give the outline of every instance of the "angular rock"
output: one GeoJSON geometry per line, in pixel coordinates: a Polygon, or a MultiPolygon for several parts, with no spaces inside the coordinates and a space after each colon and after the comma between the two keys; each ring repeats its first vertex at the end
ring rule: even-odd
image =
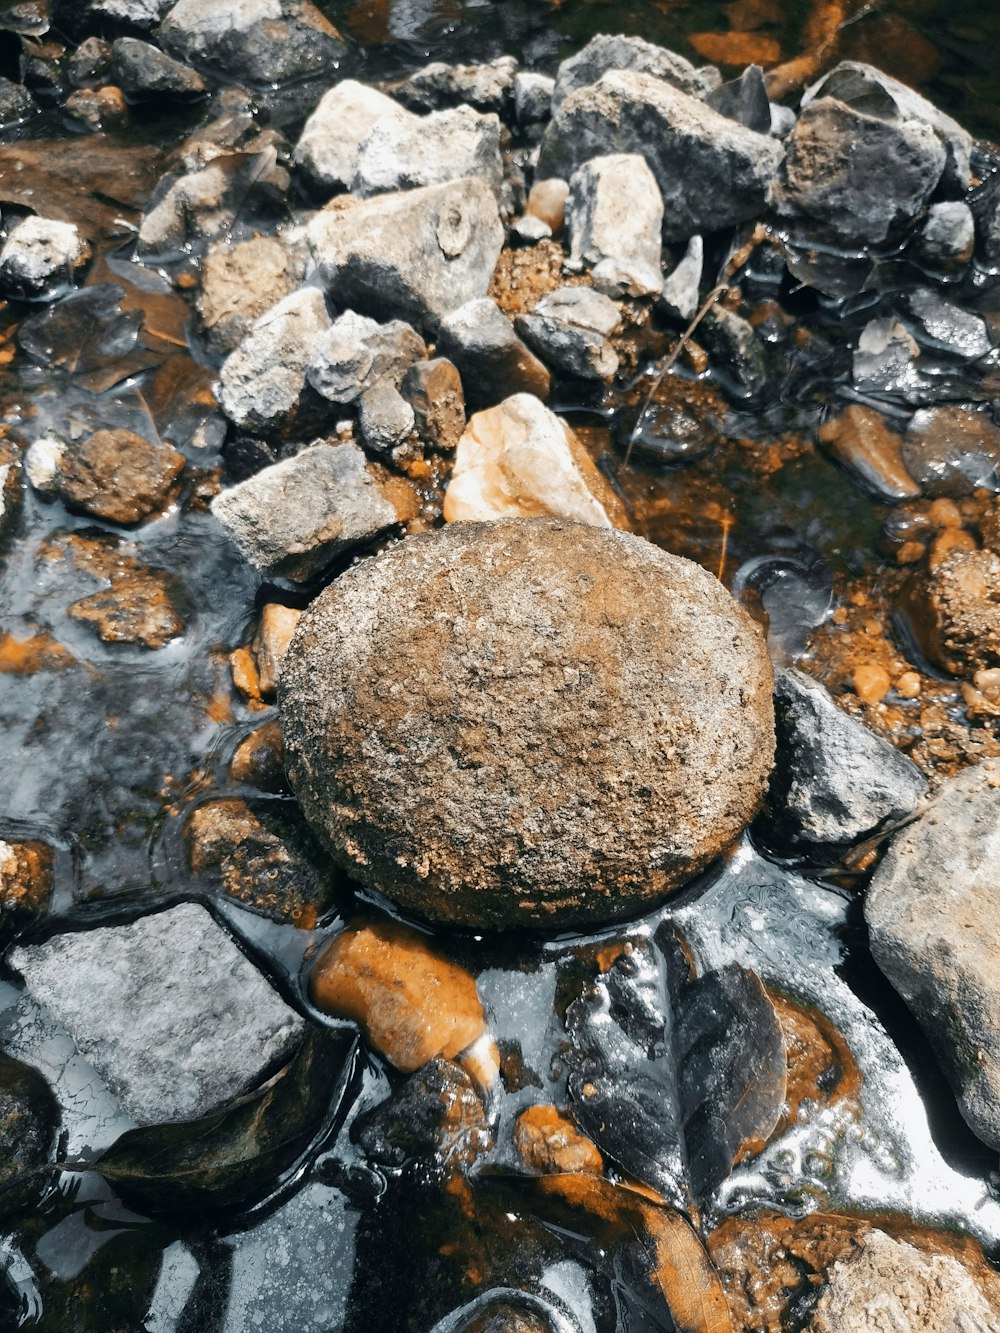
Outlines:
{"type": "Polygon", "coordinates": [[[739,392],[748,395],[758,393],[765,385],[767,376],[763,345],[752,325],[738,313],[718,305],[711,308],[700,326],[699,336],[724,374],[729,378],[739,392]]]}
{"type": "Polygon", "coordinates": [[[432,331],[448,313],[471,300],[485,296],[504,238],[494,193],[482,179],[470,178],[324,209],[308,226],[309,240],[320,276],[338,305],[383,319],[399,318],[432,331]]]}
{"type": "Polygon", "coordinates": [[[257,237],[235,244],[221,243],[211,248],[202,261],[200,286],[197,303],[208,346],[215,353],[231,353],[249,332],[255,321],[299,288],[305,273],[306,257],[295,243],[295,238],[278,235],[257,237]]]}
{"type": "Polygon", "coordinates": [[[373,452],[387,454],[406,442],[411,436],[415,426],[415,417],[413,409],[388,377],[383,377],[361,395],[358,405],[358,422],[363,441],[367,448],[373,452]]]}
{"type": "Polygon", "coordinates": [[[888,394],[905,394],[920,385],[922,377],[915,363],[920,353],[920,347],[904,324],[893,316],[870,320],[863,329],[852,359],[852,374],[854,382],[860,389],[888,394]]]}
{"type": "Polygon", "coordinates": [[[772,672],[762,637],[747,615],[708,572],[626,533],[549,519],[454,524],[407,540],[341,574],[306,610],[285,660],[279,692],[289,778],[310,823],[350,874],[421,915],[481,928],[597,922],[636,912],[697,873],[731,842],[754,813],[770,772],[773,749],[772,672]]]}
{"type": "Polygon", "coordinates": [[[696,68],[685,58],[636,36],[600,34],[594,37],[579,53],[560,63],[551,100],[551,108],[553,115],[571,94],[579,89],[597,83],[608,71],[630,71],[648,74],[688,93],[701,97],[722,83],[718,71],[711,67],[696,68]]]}
{"type": "Polygon", "coordinates": [[[519,126],[523,129],[531,129],[544,123],[551,114],[552,95],[555,87],[555,80],[549,76],[530,71],[521,71],[516,74],[513,84],[513,92],[515,117],[519,126]]]}
{"type": "Polygon", "coordinates": [[[348,189],[355,174],[359,149],[376,125],[389,121],[407,122],[413,118],[396,101],[375,89],[354,80],[347,79],[339,82],[326,92],[306,122],[294,151],[294,160],[315,186],[335,191],[348,189]]]}
{"type": "Polygon", "coordinates": [[[414,363],[407,372],[399,389],[413,411],[415,428],[423,440],[445,450],[454,449],[464,430],[466,421],[465,402],[461,378],[455,365],[443,356],[430,360],[421,360],[414,363]]]}
{"type": "Polygon", "coordinates": [[[111,66],[112,44],[99,37],[89,37],[83,41],[69,57],[67,63],[67,70],[72,83],[81,86],[105,81],[111,66]]]}
{"type": "Polygon", "coordinates": [[[801,671],[787,669],[776,672],[775,688],[777,756],[770,787],[768,833],[800,850],[834,850],[853,844],[912,814],[927,791],[927,783],[914,763],[885,740],[839,708],[824,687],[801,671]]]}
{"type": "Polygon", "coordinates": [[[890,121],[827,96],[808,103],[785,142],[787,152],[776,196],[777,209],[786,217],[803,224],[809,235],[831,243],[877,245],[891,240],[913,225],[937,187],[948,160],[948,153],[933,129],[921,120],[890,121]]]}
{"type": "Polygon", "coordinates": [[[610,72],[595,83],[570,94],[559,106],[542,140],[538,169],[539,175],[570,177],[573,171],[594,157],[615,153],[637,153],[644,156],[659,187],[664,204],[664,240],[686,240],[696,233],[715,231],[761,215],[767,203],[770,188],[784,154],[780,144],[716,113],[697,99],[646,73],[610,72]]]}
{"type": "Polygon", "coordinates": [[[129,109],[119,88],[112,86],[93,89],[89,88],[79,89],[66,98],[63,108],[65,115],[90,131],[123,127],[129,123],[129,109]]]}
{"type": "Polygon", "coordinates": [[[38,296],[44,294],[54,295],[60,288],[72,283],[75,272],[85,264],[90,256],[90,248],[75,224],[30,215],[16,223],[10,230],[0,252],[0,291],[6,296],[38,296]]]}
{"type": "Polygon", "coordinates": [[[97,431],[78,444],[68,446],[59,453],[55,483],[56,491],[67,507],[117,524],[133,525],[161,512],[175,498],[185,463],[184,456],[165,443],[150,441],[124,428],[97,431]]]}
{"type": "Polygon", "coordinates": [[[696,313],[700,304],[700,287],[704,264],[704,240],[699,234],[691,238],[682,257],[665,280],[660,293],[659,303],[666,313],[688,324],[696,313]]]}
{"type": "Polygon", "coordinates": [[[619,308],[607,297],[589,287],[567,286],[550,293],[537,303],[530,314],[518,317],[515,327],[528,344],[549,365],[566,375],[605,381],[612,379],[618,368],[618,356],[607,339],[620,319],[619,308]]]}
{"type": "Polygon", "coordinates": [[[500,152],[500,123],[495,114],[484,115],[468,107],[462,106],[421,116],[404,113],[406,120],[396,117],[378,121],[358,148],[350,188],[353,194],[363,197],[397,190],[434,185],[469,177],[477,177],[486,181],[495,192],[499,192],[503,182],[503,168],[500,152]]]}
{"type": "Polygon", "coordinates": [[[397,387],[412,364],[426,355],[426,345],[416,332],[402,320],[382,324],[347,309],[333,323],[315,345],[308,372],[309,382],[322,397],[332,403],[351,404],[386,375],[397,387]]]}
{"type": "Polygon", "coordinates": [[[466,104],[480,111],[500,114],[507,109],[512,97],[519,62],[512,56],[502,56],[488,63],[462,66],[435,62],[424,67],[393,88],[394,95],[412,110],[424,112],[466,104]]]}
{"type": "Polygon", "coordinates": [[[306,287],[294,292],[262,315],[222,366],[219,384],[219,404],[229,419],[242,429],[262,434],[291,428],[302,413],[308,370],[316,345],[332,325],[322,292],[318,288],[306,287]]]}
{"type": "Polygon", "coordinates": [[[272,207],[282,204],[289,185],[288,173],[278,163],[274,145],[265,145],[260,152],[221,154],[213,149],[212,158],[206,165],[182,175],[164,177],[140,224],[137,249],[140,255],[179,255],[189,244],[229,237],[241,212],[249,206],[272,207]]]}
{"type": "Polygon", "coordinates": [[[279,672],[293,634],[301,615],[301,610],[278,603],[268,602],[262,608],[260,622],[252,644],[259,675],[260,690],[263,695],[274,695],[279,672]]]}
{"type": "Polygon", "coordinates": [[[990,352],[992,344],[985,322],[978,316],[946,300],[931,288],[919,287],[904,293],[903,302],[916,338],[921,345],[966,360],[978,360],[990,352]]]}
{"type": "Polygon", "coordinates": [[[414,1074],[390,1100],[358,1118],[357,1140],[370,1161],[397,1168],[419,1158],[437,1164],[469,1166],[493,1141],[481,1090],[461,1066],[448,1060],[433,1059],[414,1074]]]}
{"type": "MultiPolygon", "coordinates": [[[[723,84],[706,95],[706,102],[721,114],[763,134],[773,134],[773,120],[772,105],[769,101],[765,79],[759,65],[749,65],[739,78],[723,84]]],[[[789,130],[794,123],[795,117],[793,113],[789,130]]],[[[786,112],[786,108],[778,108],[779,112],[786,112]]]]}
{"type": "Polygon", "coordinates": [[[138,27],[147,29],[153,27],[171,7],[175,0],[89,0],[89,11],[93,14],[102,16],[138,27]]]}
{"type": "Polygon", "coordinates": [[[444,516],[448,521],[477,520],[548,515],[598,526],[611,527],[613,522],[602,502],[602,486],[596,482],[594,468],[563,421],[530,394],[515,394],[496,407],[474,414],[458,444],[452,476],[444,498],[444,516]]]}
{"type": "Polygon", "coordinates": [[[133,38],[124,37],[114,41],[111,51],[111,70],[115,81],[125,94],[136,98],[173,97],[184,99],[200,96],[208,90],[204,80],[196,71],[166,55],[152,44],[133,38]]]}
{"type": "Polygon", "coordinates": [[[347,51],[336,29],[309,0],[177,0],[160,24],[159,39],[165,48],[190,63],[216,69],[228,77],[262,85],[279,84],[317,74],[338,65],[347,51]]]}
{"type": "Polygon", "coordinates": [[[541,398],[547,397],[550,389],[550,372],[517,335],[509,321],[492,300],[485,298],[469,302],[448,315],[441,323],[436,350],[455,364],[460,373],[467,403],[474,410],[492,405],[513,394],[529,393],[541,398]]]}
{"type": "Polygon", "coordinates": [[[1000,431],[988,413],[957,406],[920,409],[912,417],[903,440],[903,459],[907,469],[929,495],[965,496],[981,485],[1000,491],[1000,431]]]}
{"type": "Polygon", "coordinates": [[[924,1030],[957,1097],[962,1114],[975,1133],[992,1148],[1000,1148],[1000,918],[996,888],[996,867],[1000,862],[1000,762],[987,760],[947,781],[928,813],[896,837],[872,880],[865,905],[872,955],[924,1030]]]}
{"type": "Polygon", "coordinates": [[[399,513],[367,467],[363,453],[355,444],[318,444],[261,471],[235,487],[220,493],[210,505],[213,513],[244,556],[256,569],[301,582],[321,572],[335,557],[386,532],[399,521],[399,513]]]}
{"type": "Polygon", "coordinates": [[[659,293],[663,280],[661,271],[663,204],[659,189],[644,159],[636,154],[614,154],[593,159],[573,173],[566,203],[566,216],[570,245],[570,259],[592,267],[594,288],[610,296],[639,296],[659,293]]]}
{"type": "Polygon", "coordinates": [[[921,487],[908,472],[902,458],[902,438],[889,427],[884,416],[870,408],[852,402],[838,416],[823,423],[819,429],[819,438],[831,454],[858,476],[861,481],[881,499],[889,503],[918,498],[922,492],[921,487]]]}
{"type": "Polygon", "coordinates": [[[943,201],[931,205],[915,242],[917,255],[924,264],[949,274],[971,262],[975,247],[975,222],[971,208],[963,201],[943,201]]]}
{"type": "Polygon", "coordinates": [[[154,650],[162,648],[184,633],[184,624],[171,598],[171,582],[166,572],[133,563],[111,580],[111,586],[74,602],[67,608],[68,616],[91,627],[102,642],[131,644],[154,650]]]}
{"type": "Polygon", "coordinates": [[[139,1125],[194,1120],[247,1091],[287,1058],[304,1033],[305,1023],[281,999],[202,906],[184,904],[128,924],[54,936],[42,945],[16,948],[9,959],[23,976],[31,993],[73,1037],[79,1049],[139,1125]]]}

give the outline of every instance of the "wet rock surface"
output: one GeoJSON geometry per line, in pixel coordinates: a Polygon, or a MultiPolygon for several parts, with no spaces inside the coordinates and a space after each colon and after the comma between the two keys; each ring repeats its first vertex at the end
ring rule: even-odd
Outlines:
{"type": "Polygon", "coordinates": [[[120,525],[134,525],[162,511],[177,494],[186,459],[170,446],[148,440],[128,430],[98,431],[77,445],[67,445],[60,451],[54,483],[56,492],[68,507],[120,525]]]}
{"type": "Polygon", "coordinates": [[[492,300],[485,297],[467,303],[452,312],[442,321],[437,344],[439,352],[455,364],[461,375],[465,398],[472,408],[488,407],[512,394],[523,392],[542,398],[548,397],[551,378],[548,370],[517,335],[509,321],[492,300]]]}

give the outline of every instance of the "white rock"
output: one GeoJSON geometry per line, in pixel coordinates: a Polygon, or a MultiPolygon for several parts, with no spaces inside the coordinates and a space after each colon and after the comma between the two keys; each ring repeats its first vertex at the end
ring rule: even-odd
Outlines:
{"type": "Polygon", "coordinates": [[[390,375],[397,387],[411,364],[426,357],[426,344],[408,324],[398,320],[383,324],[347,309],[332,324],[315,345],[308,372],[309,383],[328,401],[345,404],[356,400],[383,376],[390,375]]]}
{"type": "Polygon", "coordinates": [[[593,158],[572,174],[566,208],[571,261],[583,261],[594,269],[594,287],[610,296],[640,296],[658,293],[662,285],[661,262],[662,248],[663,200],[655,179],[642,155],[622,153],[593,158]]]}
{"type": "Polygon", "coordinates": [[[538,399],[528,394],[516,394],[494,407],[473,415],[457,447],[454,470],[444,499],[445,520],[486,520],[522,516],[556,516],[597,526],[613,526],[604,506],[592,495],[574,456],[572,434],[562,421],[538,399]]]}
{"type": "Polygon", "coordinates": [[[406,122],[413,118],[411,113],[385,94],[348,78],[326,92],[306,122],[294,152],[294,162],[303,168],[316,184],[333,190],[348,189],[355,172],[359,150],[378,123],[406,122]]]}
{"type": "Polygon", "coordinates": [[[702,278],[704,261],[704,243],[701,235],[696,235],[691,238],[681,259],[664,281],[660,299],[668,312],[687,322],[693,318],[699,307],[699,291],[702,278]]]}
{"type": "Polygon", "coordinates": [[[66,443],[54,435],[46,434],[35,440],[26,452],[24,459],[25,472],[32,487],[42,496],[47,499],[55,498],[57,491],[56,481],[62,458],[66,449],[66,443]]]}
{"type": "Polygon", "coordinates": [[[37,216],[28,216],[12,228],[0,252],[0,290],[16,294],[39,294],[48,288],[71,282],[75,270],[87,262],[91,249],[74,224],[37,216]]]}

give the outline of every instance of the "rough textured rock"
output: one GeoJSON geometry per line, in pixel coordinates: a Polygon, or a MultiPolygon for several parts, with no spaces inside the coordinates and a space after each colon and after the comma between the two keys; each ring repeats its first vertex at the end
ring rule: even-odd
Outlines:
{"type": "Polygon", "coordinates": [[[921,377],[915,363],[920,353],[919,345],[907,327],[893,315],[870,320],[862,331],[852,358],[852,377],[856,387],[870,392],[905,395],[920,385],[921,377]]]}
{"type": "Polygon", "coordinates": [[[918,120],[890,121],[830,97],[822,97],[806,105],[786,142],[787,153],[776,198],[779,212],[803,225],[809,234],[836,243],[877,245],[892,238],[913,224],[937,187],[947,162],[948,153],[930,125],[918,120]]]}
{"type": "Polygon", "coordinates": [[[259,570],[303,582],[321,571],[334,557],[387,531],[399,521],[400,514],[368,467],[363,453],[356,445],[345,443],[336,445],[318,444],[264,470],[218,495],[212,503],[212,511],[246,559],[259,570]]]}
{"type": "Polygon", "coordinates": [[[221,153],[214,147],[206,154],[211,159],[182,175],[164,177],[140,223],[138,238],[138,254],[178,256],[190,245],[230,237],[240,213],[251,207],[263,208],[281,205],[289,185],[288,173],[278,163],[274,145],[267,143],[254,151],[221,153]]]}
{"type": "Polygon", "coordinates": [[[580,52],[560,64],[552,97],[552,112],[556,112],[568,96],[579,89],[593,84],[610,71],[634,71],[648,74],[696,96],[701,96],[719,85],[722,80],[713,67],[696,68],[685,58],[636,36],[598,34],[580,52]]]}
{"type": "Polygon", "coordinates": [[[618,918],[664,895],[708,864],[753,817],[770,770],[773,753],[772,672],[759,631],[714,578],[699,567],[623,533],[548,519],[456,524],[409,540],[343,573],[305,612],[286,658],[279,691],[290,781],[312,825],[352,876],[425,916],[474,926],[555,925],[618,918]]]}
{"type": "Polygon", "coordinates": [[[410,326],[401,320],[383,324],[346,309],[330,326],[326,333],[316,342],[308,372],[309,381],[319,394],[328,401],[344,404],[353,402],[384,377],[388,376],[393,384],[398,385],[412,364],[426,356],[426,344],[410,326]]]}
{"type": "Polygon", "coordinates": [[[1000,666],[1000,556],[995,551],[955,550],[932,569],[926,584],[918,583],[908,599],[917,637],[928,657],[944,670],[956,675],[972,675],[978,668],[1000,666]]]}
{"type": "Polygon", "coordinates": [[[82,1053],[115,1094],[125,1111],[141,1125],[195,1119],[254,1086],[289,1055],[305,1029],[303,1020],[290,1010],[203,907],[187,903],[126,925],[55,936],[42,945],[14,949],[9,961],[24,977],[32,994],[73,1037],[82,1053]]]}
{"type": "Polygon", "coordinates": [[[664,205],[664,240],[686,240],[696,233],[718,230],[761,215],[767,202],[769,190],[784,154],[781,144],[727,119],[693,97],[646,73],[610,72],[596,83],[569,95],[556,112],[542,140],[538,175],[569,178],[576,169],[594,157],[617,153],[637,153],[644,156],[659,187],[664,205]]]}
{"type": "Polygon", "coordinates": [[[415,428],[415,416],[412,408],[389,378],[384,377],[364,392],[358,401],[358,424],[364,444],[370,451],[381,454],[391,454],[396,448],[409,440],[415,428]]]}
{"type": "Polygon", "coordinates": [[[103,642],[133,644],[153,650],[162,648],[184,632],[184,624],[172,598],[173,582],[163,570],[148,567],[127,559],[121,561],[126,567],[111,576],[111,586],[71,603],[67,609],[69,616],[81,623],[89,625],[103,642]]]}
{"type": "Polygon", "coordinates": [[[301,614],[300,609],[269,601],[263,606],[257,631],[253,641],[253,649],[259,677],[260,688],[262,695],[271,695],[275,692],[280,668],[301,614]]]}
{"type": "Polygon", "coordinates": [[[700,302],[700,292],[704,263],[704,240],[699,234],[690,239],[681,258],[665,280],[660,294],[659,305],[671,316],[680,320],[686,325],[696,315],[700,302]]]}
{"type": "Polygon", "coordinates": [[[530,394],[518,394],[472,417],[458,444],[453,472],[444,499],[443,516],[449,521],[548,516],[606,527],[614,525],[603,502],[609,488],[563,421],[530,394]]]}
{"type": "Polygon", "coordinates": [[[441,322],[436,350],[455,364],[460,373],[467,403],[474,409],[490,406],[513,394],[524,392],[543,398],[548,396],[551,380],[548,369],[516,334],[510,322],[491,299],[485,297],[467,303],[455,310],[441,322]]]}
{"type": "Polygon", "coordinates": [[[959,406],[922,408],[913,414],[903,440],[902,453],[907,469],[931,496],[965,496],[981,485],[1000,490],[1000,432],[989,414],[959,406]]]}
{"type": "Polygon", "coordinates": [[[298,289],[305,272],[305,257],[292,241],[278,236],[260,236],[234,245],[223,243],[213,247],[203,259],[197,304],[208,345],[216,353],[232,352],[247,334],[254,322],[275,305],[298,289]]]}
{"type": "Polygon", "coordinates": [[[90,255],[90,248],[74,224],[30,215],[11,227],[0,251],[0,291],[6,296],[36,296],[46,293],[54,294],[61,287],[72,282],[75,272],[86,263],[90,255]]]}
{"type": "Polygon", "coordinates": [[[306,174],[314,185],[331,191],[348,189],[355,172],[359,148],[377,124],[391,120],[409,120],[407,112],[396,101],[375,89],[354,80],[347,79],[339,82],[326,92],[305,123],[294,153],[294,161],[306,174]]]}
{"type": "Polygon", "coordinates": [[[928,1254],[875,1228],[857,1240],[851,1252],[833,1264],[806,1333],[928,1333],[1000,1333],[1000,1317],[969,1269],[949,1254],[928,1254]]]}
{"type": "Polygon", "coordinates": [[[618,357],[608,339],[620,319],[619,308],[606,296],[590,287],[566,286],[548,294],[535,305],[531,313],[517,318],[516,328],[528,344],[549,365],[566,375],[605,381],[612,379],[618,369],[618,357]]]}
{"type": "Polygon", "coordinates": [[[514,1145],[524,1164],[530,1170],[545,1175],[568,1173],[586,1173],[602,1175],[604,1170],[603,1158],[595,1144],[583,1135],[570,1118],[551,1105],[533,1105],[521,1112],[517,1118],[514,1129],[514,1145]]]}
{"type": "Polygon", "coordinates": [[[919,821],[897,835],[871,883],[865,906],[873,957],[920,1022],[956,1094],[963,1115],[976,1134],[993,1148],[1000,1147],[1000,913],[996,891],[996,867],[1000,862],[1000,762],[987,759],[947,782],[929,811],[919,821]]]}
{"type": "Polygon", "coordinates": [[[944,201],[930,205],[916,241],[916,252],[919,259],[928,266],[950,273],[959,269],[971,261],[975,247],[975,221],[969,205],[963,201],[944,201]]]}
{"type": "Polygon", "coordinates": [[[480,111],[501,113],[507,108],[512,98],[518,61],[512,56],[502,56],[488,63],[463,66],[434,62],[417,71],[393,89],[395,96],[415,111],[429,111],[466,104],[480,111]]]}
{"type": "Polygon", "coordinates": [[[500,154],[500,122],[495,114],[483,115],[466,105],[421,116],[408,113],[378,121],[358,148],[350,184],[351,192],[362,197],[396,190],[433,185],[470,177],[478,177],[486,181],[495,192],[499,192],[503,182],[503,167],[500,154]]]}
{"type": "Polygon", "coordinates": [[[481,1089],[466,1071],[452,1061],[436,1059],[430,1061],[411,1077],[394,1096],[357,1120],[357,1140],[370,1161],[397,1168],[421,1158],[437,1166],[468,1166],[481,1153],[492,1145],[493,1139],[481,1089]]]}
{"type": "Polygon", "coordinates": [[[155,25],[171,7],[173,0],[90,0],[89,11],[96,15],[103,15],[109,18],[128,23],[140,28],[149,28],[155,25]]]}
{"type": "Polygon", "coordinates": [[[65,115],[89,131],[120,128],[128,124],[130,118],[128,106],[120,89],[114,86],[108,86],[95,89],[86,88],[77,90],[66,98],[63,108],[65,115]]]}
{"type": "Polygon", "coordinates": [[[456,446],[464,430],[466,421],[465,402],[461,378],[457,369],[450,360],[440,356],[430,360],[419,360],[410,367],[402,382],[400,391],[413,410],[415,427],[422,439],[442,449],[448,450],[456,446]]]}
{"type": "Polygon", "coordinates": [[[159,29],[160,42],[170,51],[189,62],[219,70],[228,77],[259,84],[282,83],[312,75],[334,66],[344,57],[346,49],[336,30],[309,0],[178,0],[164,17],[159,29]]]}
{"type": "Polygon", "coordinates": [[[530,71],[523,71],[516,74],[513,84],[513,92],[515,115],[518,125],[524,130],[531,130],[547,121],[551,113],[551,101],[556,81],[549,76],[530,71]]]}
{"type": "Polygon", "coordinates": [[[337,304],[383,319],[399,318],[433,330],[447,314],[468,301],[485,296],[504,238],[494,193],[482,179],[469,179],[332,206],[317,215],[309,225],[309,239],[320,275],[337,304]]]}
{"type": "Polygon", "coordinates": [[[37,103],[28,88],[3,76],[0,80],[0,129],[6,129],[27,120],[38,108],[37,103]]]}
{"type": "Polygon", "coordinates": [[[887,825],[912,815],[928,786],[916,765],[888,742],[839,708],[823,686],[796,669],[776,672],[775,711],[777,758],[769,793],[770,814],[767,824],[769,834],[798,847],[835,849],[859,841],[887,825]]]}
{"type": "Polygon", "coordinates": [[[639,296],[659,293],[663,281],[661,269],[663,202],[656,182],[644,159],[637,154],[613,154],[591,160],[573,173],[566,203],[566,215],[571,261],[587,263],[593,270],[593,286],[610,296],[639,296]]]}
{"type": "Polygon", "coordinates": [[[219,383],[219,405],[232,422],[242,429],[263,434],[290,429],[302,414],[304,394],[307,386],[307,372],[317,344],[332,325],[323,294],[319,289],[310,287],[295,291],[263,314],[222,366],[219,383]]]}
{"type": "Polygon", "coordinates": [[[124,428],[113,430],[100,430],[76,445],[68,445],[60,452],[55,485],[58,495],[68,507],[117,524],[132,525],[161,512],[176,495],[180,476],[185,466],[184,457],[169,445],[150,441],[124,428]]]}
{"type": "Polygon", "coordinates": [[[204,94],[208,90],[205,81],[196,71],[166,55],[154,45],[134,38],[125,37],[114,41],[111,52],[111,71],[115,81],[125,94],[135,98],[174,97],[185,99],[204,94]]]}

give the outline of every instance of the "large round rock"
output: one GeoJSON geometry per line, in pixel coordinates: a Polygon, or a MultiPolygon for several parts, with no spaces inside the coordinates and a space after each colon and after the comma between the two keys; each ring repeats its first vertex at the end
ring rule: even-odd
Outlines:
{"type": "Polygon", "coordinates": [[[697,873],[731,842],[754,814],[771,768],[774,744],[771,668],[759,630],[716,579],[696,565],[622,532],[545,519],[456,524],[402,543],[350,569],[325,590],[302,617],[281,671],[280,694],[289,778],[310,822],[350,874],[402,906],[430,918],[477,927],[554,926],[612,920],[646,906],[697,873]]]}

